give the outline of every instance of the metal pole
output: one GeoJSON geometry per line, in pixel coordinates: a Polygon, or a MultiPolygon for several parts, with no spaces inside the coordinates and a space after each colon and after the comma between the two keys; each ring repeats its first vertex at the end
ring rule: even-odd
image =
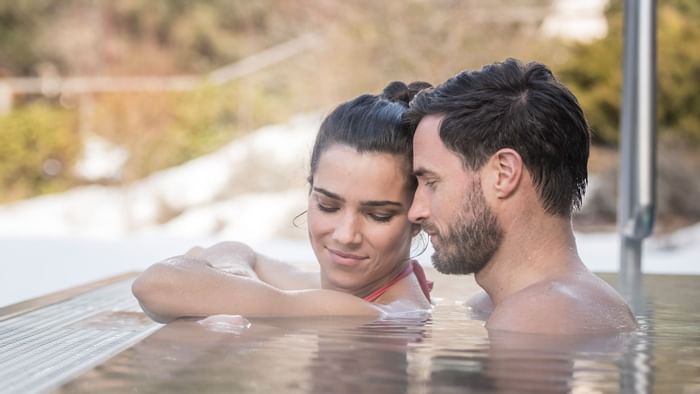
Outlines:
{"type": "Polygon", "coordinates": [[[619,279],[622,289],[637,288],[641,280],[641,260],[643,240],[653,232],[655,209],[655,131],[656,117],[655,94],[656,70],[656,0],[625,0],[624,19],[624,59],[623,100],[621,122],[622,133],[620,142],[621,160],[619,181],[618,220],[618,229],[621,238],[620,265],[619,279]]]}

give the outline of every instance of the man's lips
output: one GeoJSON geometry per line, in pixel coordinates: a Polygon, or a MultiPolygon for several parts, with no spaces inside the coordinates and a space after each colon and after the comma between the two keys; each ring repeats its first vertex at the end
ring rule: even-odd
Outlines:
{"type": "Polygon", "coordinates": [[[438,238],[438,233],[435,229],[431,228],[429,229],[423,228],[423,230],[428,236],[432,244],[433,242],[433,245],[438,238]]]}
{"type": "Polygon", "coordinates": [[[437,235],[438,233],[438,232],[435,228],[429,227],[422,227],[423,231],[429,236],[431,237],[437,235]]]}

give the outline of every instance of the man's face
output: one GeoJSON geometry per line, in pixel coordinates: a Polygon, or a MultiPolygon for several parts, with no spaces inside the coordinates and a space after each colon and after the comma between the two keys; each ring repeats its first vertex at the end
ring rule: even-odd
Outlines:
{"type": "Polygon", "coordinates": [[[418,179],[418,185],[412,205],[409,211],[409,218],[412,222],[419,223],[428,234],[435,250],[432,258],[435,268],[442,273],[451,274],[467,274],[479,272],[488,262],[497,250],[502,240],[502,230],[483,193],[478,173],[465,168],[461,159],[458,155],[445,147],[439,136],[439,130],[443,115],[428,115],[422,119],[417,128],[414,138],[414,172],[418,179]]]}

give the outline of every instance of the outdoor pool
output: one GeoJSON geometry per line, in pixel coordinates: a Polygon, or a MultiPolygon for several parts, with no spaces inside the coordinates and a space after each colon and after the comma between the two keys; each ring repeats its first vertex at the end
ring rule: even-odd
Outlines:
{"type": "MultiPolygon", "coordinates": [[[[150,336],[105,362],[54,389],[59,392],[139,392],[332,393],[569,392],[592,393],[625,392],[700,393],[700,276],[647,275],[632,305],[641,327],[635,332],[607,337],[552,337],[486,332],[481,321],[472,319],[463,301],[477,289],[472,277],[447,277],[428,270],[429,275],[436,281],[434,296],[436,304],[432,315],[369,322],[352,319],[250,319],[250,326],[241,325],[215,330],[194,321],[179,321],[163,327],[150,336]]],[[[612,284],[617,283],[614,275],[602,275],[612,284]]],[[[115,326],[117,330],[119,317],[115,314],[115,326]]]]}

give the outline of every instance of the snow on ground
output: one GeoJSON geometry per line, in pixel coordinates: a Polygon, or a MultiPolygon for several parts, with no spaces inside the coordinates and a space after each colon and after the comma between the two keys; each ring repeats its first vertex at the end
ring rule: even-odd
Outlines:
{"type": "Polygon", "coordinates": [[[83,144],[83,153],[74,168],[74,173],[79,177],[88,181],[111,180],[121,179],[122,174],[122,170],[128,159],[129,153],[127,149],[113,144],[107,140],[92,133],[84,133],[82,138],[83,144]]]}
{"type": "Polygon", "coordinates": [[[298,196],[305,186],[308,157],[321,119],[318,114],[297,116],[286,124],[267,126],[227,145],[215,152],[175,167],[158,172],[134,184],[123,187],[90,186],[77,188],[61,194],[49,195],[0,206],[0,237],[77,237],[112,239],[143,233],[154,233],[161,229],[169,235],[180,235],[173,228],[179,226],[188,237],[192,232],[186,225],[169,222],[186,214],[188,219],[198,223],[208,220],[219,220],[224,227],[218,229],[223,233],[236,234],[245,226],[247,232],[267,237],[278,235],[270,231],[270,218],[286,220],[290,210],[298,213],[304,210],[305,201],[298,201],[298,196]],[[247,210],[255,199],[263,202],[264,209],[247,210]],[[241,210],[250,212],[238,222],[233,221],[231,215],[242,214],[241,210]],[[231,203],[240,201],[239,209],[231,209],[231,203]],[[255,218],[252,212],[258,212],[263,218],[255,218]],[[225,224],[231,224],[235,229],[229,231],[225,224]],[[281,192],[275,197],[271,197],[273,192],[281,192]],[[287,214],[283,219],[280,213],[287,214]]]}
{"type": "MultiPolygon", "coordinates": [[[[123,273],[143,270],[151,264],[173,255],[182,254],[195,245],[207,246],[224,239],[218,238],[181,238],[159,235],[132,237],[111,240],[76,238],[14,238],[8,237],[0,238],[0,251],[2,258],[0,265],[0,308],[18,302],[123,273]]],[[[258,240],[249,243],[258,250],[266,251],[272,256],[287,260],[309,270],[315,268],[313,253],[304,240],[258,240]]]]}
{"type": "MultiPolygon", "coordinates": [[[[73,237],[56,238],[26,237],[17,238],[7,237],[0,238],[0,250],[2,257],[0,268],[0,307],[28,299],[122,273],[143,270],[151,264],[170,256],[183,253],[195,245],[207,246],[222,240],[233,239],[247,239],[243,237],[179,237],[160,234],[152,234],[110,240],[73,237]]],[[[700,225],[695,225],[670,236],[647,241],[644,248],[643,269],[645,273],[680,274],[700,274],[700,225]]],[[[590,269],[597,272],[616,272],[618,267],[619,245],[617,235],[613,233],[577,234],[579,253],[590,269]]],[[[287,239],[253,239],[247,241],[257,250],[274,257],[296,264],[305,269],[313,271],[316,267],[315,258],[305,238],[287,239]]],[[[428,248],[418,259],[423,265],[429,265],[432,248],[428,248]]]]}
{"type": "MultiPolygon", "coordinates": [[[[642,268],[645,273],[664,274],[689,274],[696,275],[700,274],[700,223],[671,234],[655,237],[645,240],[643,247],[642,268]]],[[[576,236],[579,254],[590,270],[598,272],[617,272],[619,265],[620,240],[617,233],[596,233],[592,234],[577,234],[576,236]]]]}
{"type": "MultiPolygon", "coordinates": [[[[176,167],[159,172],[125,188],[94,186],[78,188],[62,194],[46,196],[0,206],[0,307],[125,272],[142,270],[154,262],[186,251],[194,245],[206,246],[222,240],[242,240],[266,254],[300,265],[306,269],[315,269],[316,262],[307,241],[303,216],[296,227],[292,221],[306,206],[306,174],[312,143],[320,122],[320,115],[297,116],[288,123],[266,127],[213,153],[176,167]]],[[[647,273],[700,274],[700,224],[664,237],[645,242],[643,268],[647,273]]],[[[618,266],[619,242],[615,233],[577,234],[579,253],[590,269],[599,272],[615,272],[618,266]]],[[[424,264],[430,264],[431,248],[417,259],[424,264]]]]}

